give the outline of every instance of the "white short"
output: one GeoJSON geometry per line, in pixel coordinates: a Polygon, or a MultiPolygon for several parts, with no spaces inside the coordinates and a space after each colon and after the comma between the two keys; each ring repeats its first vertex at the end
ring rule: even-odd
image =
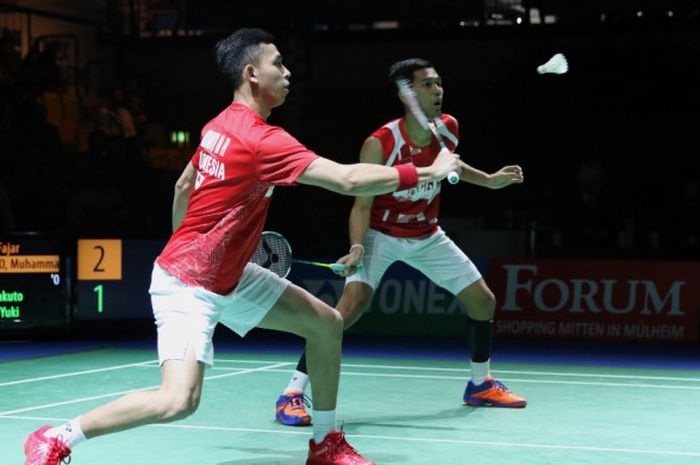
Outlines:
{"type": "Polygon", "coordinates": [[[248,263],[236,288],[229,295],[219,295],[199,287],[187,286],[155,263],[153,269],[150,290],[153,311],[158,332],[158,351],[160,364],[170,359],[183,360],[189,346],[193,346],[197,360],[209,366],[213,365],[214,354],[212,338],[215,327],[220,322],[242,336],[259,324],[287,287],[288,281],[257,265],[248,263]]]}
{"type": "Polygon", "coordinates": [[[357,272],[346,279],[346,284],[352,282],[363,282],[376,290],[387,268],[397,261],[402,261],[421,272],[436,284],[446,289],[455,295],[468,286],[481,278],[481,274],[473,263],[439,227],[437,232],[427,237],[415,238],[393,237],[371,229],[368,232],[363,243],[365,250],[362,266],[357,272]]]}

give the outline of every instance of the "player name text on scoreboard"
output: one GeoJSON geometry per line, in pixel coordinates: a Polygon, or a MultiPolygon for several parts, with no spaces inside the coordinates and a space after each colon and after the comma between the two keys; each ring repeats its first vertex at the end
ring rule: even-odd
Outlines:
{"type": "Polygon", "coordinates": [[[17,244],[8,242],[4,242],[0,241],[0,255],[10,255],[19,254],[20,250],[20,244],[17,244]]]}
{"type": "Polygon", "coordinates": [[[13,319],[20,318],[21,309],[19,305],[15,305],[16,303],[20,303],[24,301],[24,296],[23,292],[0,290],[0,319],[13,319]]]}
{"type": "Polygon", "coordinates": [[[0,256],[0,273],[56,273],[60,271],[60,259],[59,255],[11,255],[9,256],[0,256]]]}

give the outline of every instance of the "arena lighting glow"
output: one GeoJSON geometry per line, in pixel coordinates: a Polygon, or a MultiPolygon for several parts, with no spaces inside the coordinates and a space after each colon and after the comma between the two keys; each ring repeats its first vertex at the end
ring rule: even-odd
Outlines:
{"type": "Polygon", "coordinates": [[[189,131],[184,131],[181,130],[177,131],[170,131],[170,142],[172,145],[183,146],[188,146],[190,142],[190,135],[189,131]]]}

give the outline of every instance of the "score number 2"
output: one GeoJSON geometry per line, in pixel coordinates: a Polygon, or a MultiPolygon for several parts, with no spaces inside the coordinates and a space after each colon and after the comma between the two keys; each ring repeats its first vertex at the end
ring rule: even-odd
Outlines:
{"type": "Polygon", "coordinates": [[[102,272],[106,271],[99,265],[101,265],[103,260],[104,260],[105,252],[104,247],[100,245],[97,245],[93,248],[98,251],[99,251],[99,258],[96,263],[94,268],[93,269],[94,272],[102,272]]]}
{"type": "Polygon", "coordinates": [[[103,280],[122,280],[122,239],[78,239],[78,269],[77,278],[79,281],[86,280],[105,281],[103,280]]]}

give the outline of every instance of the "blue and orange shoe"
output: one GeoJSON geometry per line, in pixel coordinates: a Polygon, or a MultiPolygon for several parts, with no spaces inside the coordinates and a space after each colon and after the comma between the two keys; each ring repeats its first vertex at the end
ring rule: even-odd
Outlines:
{"type": "Polygon", "coordinates": [[[484,382],[479,385],[475,385],[470,380],[465,391],[463,399],[465,404],[471,406],[487,406],[509,408],[522,408],[526,406],[527,402],[524,398],[513,393],[502,383],[489,376],[484,382]]]}
{"type": "Polygon", "coordinates": [[[307,412],[305,407],[310,406],[310,403],[302,391],[295,391],[280,395],[276,404],[276,421],[284,425],[291,426],[306,426],[311,425],[311,417],[307,412]]]}

